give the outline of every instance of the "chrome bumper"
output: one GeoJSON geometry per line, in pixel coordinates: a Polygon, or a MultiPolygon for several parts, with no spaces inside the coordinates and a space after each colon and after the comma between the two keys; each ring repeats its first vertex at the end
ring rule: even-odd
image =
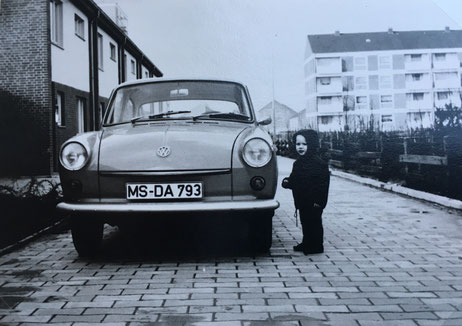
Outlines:
{"type": "Polygon", "coordinates": [[[219,211],[224,212],[262,210],[273,210],[279,207],[279,201],[272,199],[268,200],[235,201],[217,202],[148,202],[100,203],[68,203],[62,202],[57,205],[57,210],[62,212],[103,213],[138,213],[185,212],[206,212],[219,211]]]}

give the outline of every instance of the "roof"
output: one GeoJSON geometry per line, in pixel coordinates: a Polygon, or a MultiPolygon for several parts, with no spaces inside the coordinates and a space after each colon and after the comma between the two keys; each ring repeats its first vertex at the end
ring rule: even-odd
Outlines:
{"type": "MultiPolygon", "coordinates": [[[[285,111],[289,114],[292,115],[296,115],[297,113],[297,112],[286,105],[279,102],[275,100],[274,103],[275,110],[280,112],[280,111],[284,110],[285,111]]],[[[272,102],[269,102],[269,103],[257,111],[260,113],[260,114],[270,110],[272,111],[272,102]]]]}
{"type": "Polygon", "coordinates": [[[313,53],[359,52],[366,51],[401,50],[423,49],[446,48],[462,48],[462,30],[450,30],[448,29],[441,31],[396,31],[365,33],[354,33],[344,34],[336,32],[335,34],[312,35],[308,35],[308,39],[313,53]]]}
{"type": "Polygon", "coordinates": [[[148,70],[152,71],[155,76],[160,77],[164,74],[159,69],[138,47],[128,36],[93,0],[70,0],[77,6],[88,15],[92,16],[93,18],[97,20],[98,26],[102,28],[116,41],[123,44],[126,49],[134,55],[141,61],[141,64],[148,68],[148,70]]]}
{"type": "Polygon", "coordinates": [[[225,82],[239,84],[245,87],[246,86],[242,83],[238,81],[227,79],[205,78],[144,78],[142,79],[138,79],[124,82],[118,85],[118,89],[120,87],[139,84],[150,83],[171,82],[171,81],[178,82],[190,81],[211,82],[225,82]]]}

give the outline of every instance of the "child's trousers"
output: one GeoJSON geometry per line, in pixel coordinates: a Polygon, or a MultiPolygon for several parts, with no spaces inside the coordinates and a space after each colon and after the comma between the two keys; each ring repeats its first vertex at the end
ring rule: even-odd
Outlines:
{"type": "Polygon", "coordinates": [[[303,239],[304,249],[310,251],[323,251],[323,236],[324,234],[322,222],[322,217],[323,209],[319,208],[309,208],[307,209],[300,209],[300,219],[302,226],[303,235],[303,239]]]}

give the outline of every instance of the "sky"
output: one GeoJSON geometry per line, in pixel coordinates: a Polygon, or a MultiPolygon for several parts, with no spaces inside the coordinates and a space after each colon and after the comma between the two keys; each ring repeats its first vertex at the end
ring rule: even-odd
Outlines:
{"type": "Polygon", "coordinates": [[[304,53],[308,34],[346,33],[387,31],[389,27],[397,31],[412,30],[442,30],[447,26],[453,29],[462,29],[462,0],[456,0],[101,0],[105,2],[116,1],[128,17],[128,35],[161,71],[168,78],[212,78],[237,80],[248,86],[255,109],[258,110],[275,99],[298,112],[304,109],[304,53]]]}

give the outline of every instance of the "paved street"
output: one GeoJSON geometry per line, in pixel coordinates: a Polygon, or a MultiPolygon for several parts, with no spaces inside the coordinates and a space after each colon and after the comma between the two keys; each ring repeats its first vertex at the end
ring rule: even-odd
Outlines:
{"type": "MultiPolygon", "coordinates": [[[[254,257],[247,253],[241,236],[230,237],[206,235],[193,238],[191,247],[184,251],[171,244],[157,244],[156,250],[139,252],[147,246],[127,246],[135,238],[108,227],[102,254],[95,259],[79,259],[73,247],[70,232],[42,237],[25,247],[0,258],[0,325],[38,323],[54,323],[62,325],[93,324],[103,322],[118,325],[150,323],[154,325],[314,325],[423,325],[462,325],[462,217],[459,213],[338,178],[332,177],[329,202],[324,214],[325,238],[325,254],[307,256],[293,252],[292,247],[301,237],[301,228],[296,226],[291,193],[279,187],[277,197],[281,204],[274,218],[273,246],[270,254],[254,257]]],[[[291,160],[279,157],[280,177],[288,176],[291,166],[291,160]]]]}

